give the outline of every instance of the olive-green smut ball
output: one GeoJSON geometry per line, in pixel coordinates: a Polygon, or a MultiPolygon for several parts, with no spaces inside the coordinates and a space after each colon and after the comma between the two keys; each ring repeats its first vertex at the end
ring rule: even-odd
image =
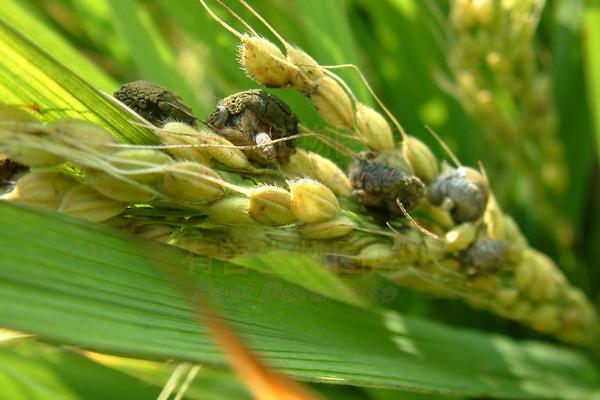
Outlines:
{"type": "Polygon", "coordinates": [[[141,80],[123,84],[114,94],[115,98],[130,108],[152,124],[158,127],[162,127],[166,122],[173,121],[179,121],[190,125],[194,125],[196,121],[191,108],[184,104],[181,98],[166,88],[148,81],[141,80]]]}
{"type": "Polygon", "coordinates": [[[270,140],[281,139],[298,134],[298,118],[282,100],[275,96],[260,90],[248,90],[233,94],[221,100],[211,114],[207,115],[206,122],[210,129],[222,136],[237,146],[253,146],[262,143],[261,147],[244,151],[251,160],[263,165],[267,165],[276,161],[287,161],[290,155],[295,151],[293,141],[288,140],[269,145],[270,140]]]}
{"type": "Polygon", "coordinates": [[[419,203],[425,192],[425,185],[419,178],[413,175],[410,167],[399,151],[391,150],[376,155],[372,153],[366,153],[353,161],[349,168],[349,177],[356,195],[363,204],[369,207],[381,208],[396,213],[401,212],[397,202],[399,201],[407,211],[413,210],[419,203]]]}

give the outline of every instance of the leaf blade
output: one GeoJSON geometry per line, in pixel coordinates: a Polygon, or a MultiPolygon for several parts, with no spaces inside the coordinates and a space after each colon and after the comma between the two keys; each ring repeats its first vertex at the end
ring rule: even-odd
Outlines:
{"type": "Polygon", "coordinates": [[[588,89],[589,91],[588,95],[591,103],[593,117],[595,125],[597,153],[600,154],[600,0],[587,0],[584,14],[585,36],[584,42],[586,53],[586,57],[587,75],[589,83],[588,89]]]}
{"type": "Polygon", "coordinates": [[[42,48],[50,50],[55,58],[59,59],[69,68],[86,77],[87,81],[92,83],[99,88],[106,91],[114,89],[115,85],[114,81],[95,65],[79,53],[77,49],[75,48],[56,32],[38,18],[20,2],[13,0],[6,0],[0,18],[14,29],[23,35],[30,38],[34,38],[37,45],[42,48]]]}
{"type": "Polygon", "coordinates": [[[0,19],[0,90],[5,104],[20,105],[25,107],[29,105],[40,109],[42,113],[34,112],[35,116],[49,122],[65,119],[84,119],[105,126],[117,137],[126,142],[148,144],[157,142],[155,135],[147,129],[131,123],[133,116],[119,107],[98,90],[82,79],[71,70],[34,44],[4,21],[0,19]]]}
{"type": "Polygon", "coordinates": [[[3,222],[0,229],[5,245],[0,274],[0,325],[40,334],[49,339],[107,352],[160,360],[170,358],[224,365],[224,360],[177,291],[176,282],[162,272],[173,268],[194,273],[188,278],[202,284],[223,317],[267,363],[300,380],[393,388],[456,395],[481,395],[510,398],[554,398],[558,390],[565,398],[598,395],[597,380],[600,374],[590,362],[578,354],[558,347],[536,344],[519,344],[504,338],[448,328],[433,323],[404,318],[391,311],[382,314],[325,299],[294,285],[250,271],[242,275],[225,274],[227,264],[206,261],[170,247],[139,240],[93,225],[44,211],[24,208],[2,202],[0,211],[3,222]],[[469,343],[471,351],[465,354],[464,343],[469,343]],[[285,294],[296,293],[286,300],[285,294]]]}

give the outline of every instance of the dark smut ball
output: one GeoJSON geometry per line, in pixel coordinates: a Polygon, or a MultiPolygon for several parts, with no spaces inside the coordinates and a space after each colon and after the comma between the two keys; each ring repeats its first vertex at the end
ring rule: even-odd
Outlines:
{"type": "Polygon", "coordinates": [[[376,154],[369,152],[363,153],[351,163],[348,173],[354,190],[353,193],[365,206],[384,209],[396,213],[402,213],[397,202],[401,202],[406,211],[410,211],[417,207],[425,192],[425,185],[418,177],[414,176],[409,165],[400,152],[396,150],[389,150],[376,154]]]}
{"type": "Polygon", "coordinates": [[[122,103],[126,105],[149,122],[158,127],[163,127],[166,122],[173,121],[179,121],[193,126],[196,121],[191,108],[184,104],[181,98],[168,89],[148,81],[140,80],[125,84],[116,91],[113,96],[122,103]]]}
{"type": "Polygon", "coordinates": [[[433,204],[438,206],[442,205],[450,211],[453,221],[457,224],[478,220],[482,215],[486,207],[489,194],[488,187],[486,180],[479,172],[471,168],[465,167],[460,167],[439,177],[429,186],[428,195],[429,201],[433,204]]]}
{"type": "Polygon", "coordinates": [[[0,186],[6,185],[17,173],[27,170],[27,167],[20,164],[10,159],[5,155],[0,153],[0,186]]]}
{"type": "Polygon", "coordinates": [[[498,240],[484,239],[473,244],[459,255],[460,259],[466,264],[470,266],[470,274],[473,275],[483,273],[495,272],[501,270],[508,259],[508,242],[504,240],[498,240]]]}
{"type": "Polygon", "coordinates": [[[270,145],[271,140],[283,139],[298,134],[299,119],[291,110],[288,105],[276,96],[259,89],[254,89],[235,93],[221,100],[213,111],[206,118],[207,125],[216,133],[224,137],[234,144],[240,146],[246,146],[263,145],[257,148],[243,151],[251,160],[264,165],[268,165],[277,161],[284,162],[288,160],[290,155],[296,151],[293,140],[284,140],[270,145]]]}

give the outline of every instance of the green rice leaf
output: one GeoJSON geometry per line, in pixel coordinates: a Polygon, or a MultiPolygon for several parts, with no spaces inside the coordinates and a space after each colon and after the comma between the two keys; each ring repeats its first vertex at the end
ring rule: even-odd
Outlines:
{"type": "Polygon", "coordinates": [[[358,296],[355,292],[330,270],[324,268],[319,256],[311,256],[303,254],[279,251],[268,251],[257,255],[237,257],[229,261],[267,274],[271,273],[275,275],[279,278],[335,300],[346,303],[362,307],[366,305],[365,301],[358,296]]]}
{"type": "Polygon", "coordinates": [[[590,100],[595,127],[597,152],[600,155],[600,0],[587,0],[584,18],[585,29],[584,42],[586,56],[586,60],[588,87],[588,97],[590,100]]]}
{"type": "Polygon", "coordinates": [[[164,363],[120,357],[88,352],[86,356],[99,364],[136,378],[149,385],[164,388],[168,380],[175,374],[179,373],[179,379],[174,380],[177,382],[174,392],[177,393],[182,384],[190,375],[194,378],[185,392],[185,399],[194,400],[220,400],[225,399],[248,400],[252,398],[233,372],[223,369],[211,368],[205,365],[194,365],[187,363],[164,363]]]}
{"type": "Polygon", "coordinates": [[[76,350],[57,346],[53,346],[29,339],[20,339],[0,343],[0,384],[3,390],[3,398],[14,400],[49,399],[73,400],[78,399],[150,399],[157,398],[175,371],[180,372],[179,379],[174,379],[173,396],[179,391],[188,376],[192,376],[193,380],[185,392],[185,398],[191,400],[251,399],[246,390],[231,371],[187,364],[162,363],[118,357],[89,352],[83,353],[76,350]]]}
{"type": "Polygon", "coordinates": [[[90,121],[106,127],[118,138],[124,142],[148,144],[158,142],[155,136],[150,130],[130,122],[136,118],[118,106],[105,95],[78,76],[73,71],[16,31],[2,19],[0,19],[0,97],[3,103],[22,107],[31,111],[39,119],[48,122],[64,119],[81,119],[90,121]]]}
{"type": "Polygon", "coordinates": [[[59,399],[64,400],[122,398],[122,399],[143,398],[148,399],[157,397],[161,390],[159,386],[149,386],[138,379],[96,363],[79,354],[56,347],[46,345],[29,340],[5,342],[0,344],[0,387],[2,387],[2,398],[14,400],[34,400],[59,399]]]}
{"type": "Polygon", "coordinates": [[[114,89],[116,85],[114,81],[56,32],[45,24],[45,23],[25,6],[24,2],[16,0],[5,0],[3,3],[2,13],[0,15],[0,19],[25,36],[35,40],[36,45],[50,52],[56,59],[60,60],[64,65],[78,74],[85,77],[88,82],[105,91],[110,91],[114,89]]]}
{"type": "Polygon", "coordinates": [[[16,330],[38,334],[45,339],[110,353],[157,360],[175,359],[225,366],[225,361],[197,319],[179,288],[202,289],[221,315],[247,344],[271,366],[300,380],[397,389],[449,395],[507,398],[542,398],[589,399],[600,395],[600,373],[593,363],[577,352],[562,347],[532,342],[516,342],[504,337],[446,327],[435,323],[402,317],[397,312],[369,310],[338,302],[274,277],[220,262],[197,257],[172,247],[131,237],[127,235],[51,212],[0,203],[0,235],[3,245],[0,273],[0,325],[16,330]]]}

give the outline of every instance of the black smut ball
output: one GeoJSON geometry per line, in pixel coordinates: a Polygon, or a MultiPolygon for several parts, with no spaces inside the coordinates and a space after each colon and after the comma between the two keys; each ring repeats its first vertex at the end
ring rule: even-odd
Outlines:
{"type": "Polygon", "coordinates": [[[483,214],[486,207],[489,195],[488,185],[484,177],[477,171],[471,168],[465,167],[459,167],[446,174],[439,177],[429,186],[428,195],[429,201],[433,204],[439,206],[446,203],[454,222],[457,224],[478,220],[483,214]]]}
{"type": "Polygon", "coordinates": [[[386,209],[391,212],[401,213],[398,201],[402,204],[406,211],[410,211],[417,207],[425,192],[425,184],[407,169],[400,167],[401,163],[388,163],[389,157],[361,157],[353,161],[348,170],[350,180],[354,190],[354,194],[365,206],[386,209]]]}
{"type": "Polygon", "coordinates": [[[500,240],[484,239],[473,244],[459,255],[462,262],[470,266],[471,272],[469,273],[474,274],[495,272],[501,270],[502,268],[508,260],[509,252],[508,242],[505,240],[500,240]]]}
{"type": "Polygon", "coordinates": [[[123,84],[113,95],[117,100],[126,105],[149,122],[158,127],[163,127],[166,122],[173,121],[179,121],[193,126],[196,121],[191,108],[186,105],[179,96],[176,95],[168,89],[148,81],[141,80],[123,84]]]}

